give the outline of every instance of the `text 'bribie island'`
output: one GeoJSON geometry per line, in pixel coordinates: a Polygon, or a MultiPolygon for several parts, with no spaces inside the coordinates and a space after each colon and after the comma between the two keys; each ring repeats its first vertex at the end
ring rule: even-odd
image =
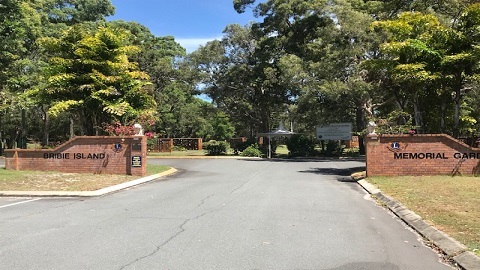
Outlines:
{"type": "Polygon", "coordinates": [[[104,159],[106,155],[104,154],[106,153],[44,153],[43,158],[46,159],[104,159]]]}

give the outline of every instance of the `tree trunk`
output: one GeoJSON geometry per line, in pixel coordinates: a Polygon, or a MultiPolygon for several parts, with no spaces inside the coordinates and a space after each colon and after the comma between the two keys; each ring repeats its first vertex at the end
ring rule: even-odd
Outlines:
{"type": "Polygon", "coordinates": [[[70,139],[74,138],[75,134],[74,133],[74,120],[72,116],[70,118],[70,139]]]}
{"type": "MultiPolygon", "coordinates": [[[[367,125],[368,119],[373,117],[373,108],[370,98],[365,98],[367,99],[362,99],[357,101],[356,107],[356,125],[359,132],[364,131],[367,127],[367,125]]],[[[359,135],[359,153],[363,155],[366,151],[365,146],[363,142],[363,138],[359,135]]]]}
{"type": "Polygon", "coordinates": [[[262,128],[264,131],[265,132],[269,132],[271,130],[270,121],[270,113],[266,110],[262,112],[262,128]]]}
{"type": "Polygon", "coordinates": [[[3,155],[3,151],[4,147],[3,143],[2,128],[2,116],[3,116],[0,112],[0,156],[3,155]]]}
{"type": "MultiPolygon", "coordinates": [[[[365,115],[363,112],[363,107],[361,107],[357,106],[356,113],[356,125],[359,131],[361,131],[365,129],[366,127],[365,119],[365,115]]],[[[366,151],[365,145],[364,145],[362,136],[359,136],[359,154],[363,155],[364,153],[365,155],[366,151]]]]}
{"type": "Polygon", "coordinates": [[[98,123],[97,119],[94,115],[92,118],[93,126],[92,125],[93,130],[91,131],[93,131],[93,135],[98,136],[99,136],[98,123]]]}
{"type": "Polygon", "coordinates": [[[458,75],[457,73],[455,80],[456,82],[454,88],[455,86],[454,107],[454,122],[453,133],[453,137],[458,138],[459,134],[460,110],[462,94],[462,85],[463,79],[461,73],[459,73],[458,75]]]}
{"type": "Polygon", "coordinates": [[[18,140],[21,133],[19,125],[18,127],[17,125],[13,131],[12,129],[10,134],[11,134],[9,143],[8,144],[8,148],[13,149],[18,148],[18,140]]]}
{"type": "Polygon", "coordinates": [[[446,112],[445,114],[446,108],[446,102],[443,98],[440,107],[441,107],[440,118],[440,132],[443,133],[445,132],[445,124],[446,112]]]}
{"type": "Polygon", "coordinates": [[[48,113],[44,108],[42,105],[41,108],[43,115],[43,133],[42,146],[48,146],[49,142],[49,117],[48,113]]]}
{"type": "Polygon", "coordinates": [[[460,109],[461,94],[461,90],[462,89],[458,88],[456,90],[455,88],[454,106],[454,122],[453,133],[453,137],[458,138],[459,134],[459,127],[460,109]]]}
{"type": "Polygon", "coordinates": [[[26,117],[26,111],[27,110],[23,109],[21,111],[21,126],[19,142],[19,147],[22,149],[26,149],[27,147],[27,142],[26,138],[27,134],[26,117]]]}
{"type": "Polygon", "coordinates": [[[415,93],[414,98],[414,103],[413,101],[414,109],[414,113],[415,125],[421,128],[420,129],[422,132],[424,129],[423,119],[421,111],[418,97],[418,93],[415,93]]]}

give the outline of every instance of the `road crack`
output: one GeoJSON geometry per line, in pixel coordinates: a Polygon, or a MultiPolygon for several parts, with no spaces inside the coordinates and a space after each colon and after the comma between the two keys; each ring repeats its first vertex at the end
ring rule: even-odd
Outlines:
{"type": "Polygon", "coordinates": [[[254,174],[244,182],[240,185],[232,190],[230,193],[230,194],[234,194],[234,193],[242,188],[254,179],[257,178],[258,175],[264,172],[264,170],[271,166],[271,164],[268,164],[264,169],[259,171],[254,174]]]}
{"type": "Polygon", "coordinates": [[[220,210],[214,210],[207,212],[192,218],[184,220],[184,222],[178,226],[179,230],[162,243],[158,246],[155,249],[155,250],[148,254],[144,256],[142,256],[127,264],[120,267],[120,270],[126,269],[127,267],[131,266],[140,261],[148,258],[153,256],[159,252],[163,247],[173,240],[186,231],[184,227],[187,223],[191,221],[196,220],[206,215],[219,211],[220,210]]]}
{"type": "Polygon", "coordinates": [[[206,200],[207,200],[212,197],[216,195],[217,194],[214,194],[210,195],[203,199],[195,208],[199,208],[201,206],[205,204],[206,200]]]}

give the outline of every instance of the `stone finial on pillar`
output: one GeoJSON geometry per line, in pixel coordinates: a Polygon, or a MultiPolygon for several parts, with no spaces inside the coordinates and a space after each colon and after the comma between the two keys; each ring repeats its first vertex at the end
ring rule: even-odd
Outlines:
{"type": "Polygon", "coordinates": [[[144,131],[142,126],[139,124],[138,123],[134,124],[135,137],[136,136],[142,136],[144,135],[144,131]]]}
{"type": "Polygon", "coordinates": [[[378,126],[374,123],[376,122],[371,121],[368,123],[367,130],[368,134],[376,134],[375,129],[376,126],[378,126]]]}
{"type": "Polygon", "coordinates": [[[366,137],[371,139],[373,140],[377,140],[378,138],[377,133],[375,131],[376,126],[375,122],[371,121],[368,123],[367,130],[367,135],[366,137]]]}

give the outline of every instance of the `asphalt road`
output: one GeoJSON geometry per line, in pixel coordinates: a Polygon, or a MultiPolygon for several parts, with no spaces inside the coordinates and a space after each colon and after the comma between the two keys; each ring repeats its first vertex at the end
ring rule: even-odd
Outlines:
{"type": "Polygon", "coordinates": [[[88,199],[42,198],[0,198],[0,269],[243,269],[319,269],[352,270],[360,269],[377,270],[452,269],[440,262],[438,255],[419,241],[418,237],[387,211],[377,205],[356,183],[347,181],[349,172],[363,168],[364,163],[355,161],[283,161],[216,159],[212,160],[196,159],[148,160],[155,163],[170,165],[180,170],[176,175],[106,196],[88,199]]]}

